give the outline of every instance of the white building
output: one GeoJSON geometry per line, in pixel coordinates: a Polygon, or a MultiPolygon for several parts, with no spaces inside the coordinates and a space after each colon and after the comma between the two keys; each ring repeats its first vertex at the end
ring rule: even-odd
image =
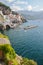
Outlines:
{"type": "Polygon", "coordinates": [[[0,10],[0,14],[3,16],[2,10],[1,12],[0,10]]]}

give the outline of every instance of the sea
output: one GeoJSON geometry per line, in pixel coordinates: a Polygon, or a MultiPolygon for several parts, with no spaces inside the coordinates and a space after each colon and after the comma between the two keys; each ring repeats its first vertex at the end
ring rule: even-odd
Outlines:
{"type": "Polygon", "coordinates": [[[15,29],[5,30],[4,33],[6,36],[7,34],[9,38],[12,46],[18,55],[19,55],[26,58],[34,60],[39,64],[37,65],[43,65],[43,20],[28,20],[28,22],[23,23],[16,28],[15,29]],[[38,27],[25,30],[24,31],[24,27],[31,26],[35,26],[33,25],[37,26],[38,26],[38,27]]]}

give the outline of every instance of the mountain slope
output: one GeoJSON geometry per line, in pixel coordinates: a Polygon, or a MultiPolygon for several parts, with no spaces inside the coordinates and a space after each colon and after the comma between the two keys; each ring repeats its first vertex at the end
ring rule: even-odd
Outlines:
{"type": "Polygon", "coordinates": [[[1,2],[0,3],[0,9],[3,13],[4,14],[10,14],[11,10],[10,7],[1,2]]]}
{"type": "Polygon", "coordinates": [[[25,10],[27,11],[19,11],[19,13],[21,13],[26,19],[33,20],[39,19],[43,19],[43,11],[37,11],[39,12],[33,11],[29,11],[25,10]]]}

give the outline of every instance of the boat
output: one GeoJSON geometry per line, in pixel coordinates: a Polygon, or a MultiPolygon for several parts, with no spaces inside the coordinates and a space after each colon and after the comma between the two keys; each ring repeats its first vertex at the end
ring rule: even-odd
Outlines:
{"type": "Polygon", "coordinates": [[[24,30],[26,30],[38,27],[39,26],[34,25],[25,27],[24,26],[24,30]]]}

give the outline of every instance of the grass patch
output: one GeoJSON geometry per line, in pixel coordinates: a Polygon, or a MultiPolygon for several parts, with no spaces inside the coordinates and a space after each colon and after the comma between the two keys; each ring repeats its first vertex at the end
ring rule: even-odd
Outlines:
{"type": "Polygon", "coordinates": [[[4,35],[0,33],[0,38],[4,38],[9,39],[8,36],[4,35]]]}

